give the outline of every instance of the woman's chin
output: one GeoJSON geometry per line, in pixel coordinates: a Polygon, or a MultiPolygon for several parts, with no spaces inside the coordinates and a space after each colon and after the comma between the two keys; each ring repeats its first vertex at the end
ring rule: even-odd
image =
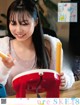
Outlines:
{"type": "Polygon", "coordinates": [[[15,38],[19,41],[25,41],[27,39],[25,38],[21,37],[23,38],[17,37],[15,38]]]}

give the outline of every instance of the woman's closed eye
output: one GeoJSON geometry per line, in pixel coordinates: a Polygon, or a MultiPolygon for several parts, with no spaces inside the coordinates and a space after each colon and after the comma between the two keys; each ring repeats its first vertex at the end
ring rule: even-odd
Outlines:
{"type": "MultiPolygon", "coordinates": [[[[25,25],[29,25],[29,22],[26,22],[23,21],[19,22],[19,24],[25,26],[25,25]]],[[[10,22],[11,25],[17,25],[17,22],[12,20],[10,22]]]]}
{"type": "Polygon", "coordinates": [[[17,24],[16,21],[10,21],[11,26],[12,25],[16,25],[17,24]]]}
{"type": "Polygon", "coordinates": [[[29,25],[29,23],[25,22],[20,22],[20,25],[29,25]]]}
{"type": "Polygon", "coordinates": [[[29,25],[29,22],[27,21],[20,21],[20,23],[19,21],[20,25],[29,25]]]}

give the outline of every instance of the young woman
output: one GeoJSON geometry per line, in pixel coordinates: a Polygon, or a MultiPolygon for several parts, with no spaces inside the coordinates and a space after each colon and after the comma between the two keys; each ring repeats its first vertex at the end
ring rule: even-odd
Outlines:
{"type": "MultiPolygon", "coordinates": [[[[6,85],[7,94],[10,95],[14,95],[15,93],[12,87],[12,80],[16,75],[20,73],[38,68],[49,69],[55,70],[55,66],[56,60],[55,61],[56,49],[56,43],[61,41],[59,39],[52,37],[48,35],[44,35],[42,29],[39,14],[38,10],[33,0],[15,0],[9,7],[7,13],[7,20],[8,36],[0,39],[0,50],[7,54],[8,53],[9,53],[8,57],[6,59],[2,59],[0,67],[2,71],[6,70],[6,68],[8,68],[10,72],[9,72],[7,80],[6,85]],[[1,47],[2,46],[4,47],[1,47]]],[[[74,82],[74,77],[72,71],[66,68],[61,72],[60,77],[61,81],[60,88],[62,90],[70,88],[74,82]]],[[[62,57],[63,59],[63,54],[62,57]]]]}

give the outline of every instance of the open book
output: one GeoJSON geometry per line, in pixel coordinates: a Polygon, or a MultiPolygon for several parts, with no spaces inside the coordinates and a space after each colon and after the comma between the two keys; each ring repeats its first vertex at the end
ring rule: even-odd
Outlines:
{"type": "Polygon", "coordinates": [[[59,92],[60,78],[59,74],[55,71],[54,70],[46,69],[37,69],[29,71],[28,71],[21,73],[17,75],[13,78],[12,83],[13,87],[16,92],[16,97],[21,98],[26,97],[27,91],[31,91],[37,93],[35,94],[41,93],[45,91],[46,91],[47,94],[46,95],[47,98],[59,97],[59,92]]]}

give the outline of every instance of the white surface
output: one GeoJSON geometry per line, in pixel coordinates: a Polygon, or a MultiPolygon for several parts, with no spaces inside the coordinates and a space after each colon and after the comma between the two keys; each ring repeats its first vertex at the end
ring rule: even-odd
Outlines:
{"type": "Polygon", "coordinates": [[[12,81],[19,77],[27,74],[31,74],[36,73],[43,74],[45,72],[54,73],[55,75],[59,74],[55,71],[50,69],[36,69],[34,70],[23,72],[15,76],[12,81]]]}

